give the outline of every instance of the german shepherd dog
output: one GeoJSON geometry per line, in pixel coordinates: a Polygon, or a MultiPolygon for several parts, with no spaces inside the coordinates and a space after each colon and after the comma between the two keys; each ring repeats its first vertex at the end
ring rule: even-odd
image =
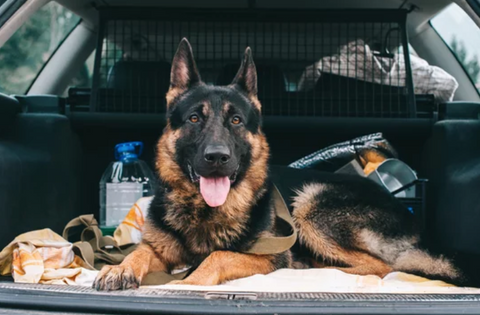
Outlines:
{"type": "Polygon", "coordinates": [[[157,146],[156,169],[161,183],[151,204],[144,228],[143,241],[119,266],[105,266],[99,273],[93,285],[97,290],[112,290],[136,288],[148,273],[158,271],[169,272],[179,266],[191,265],[193,270],[185,279],[170,284],[217,285],[226,281],[258,274],[267,274],[281,268],[334,267],[350,274],[384,276],[393,271],[403,271],[456,282],[461,277],[460,272],[445,257],[432,255],[420,247],[419,235],[414,227],[412,216],[405,207],[387,191],[372,181],[360,177],[284,168],[268,169],[269,147],[261,128],[261,104],[257,97],[257,74],[250,48],[246,49],[238,72],[229,86],[209,86],[202,82],[189,41],[182,39],[172,63],[170,88],[167,94],[167,124],[157,146]],[[289,206],[298,234],[297,242],[291,251],[271,255],[245,254],[260,237],[276,235],[272,194],[272,181],[276,184],[289,206]]]}

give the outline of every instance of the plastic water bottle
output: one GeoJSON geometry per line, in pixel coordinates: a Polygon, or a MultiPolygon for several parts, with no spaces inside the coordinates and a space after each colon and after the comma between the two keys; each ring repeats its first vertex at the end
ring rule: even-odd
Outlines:
{"type": "Polygon", "coordinates": [[[100,182],[100,226],[104,232],[111,233],[124,219],[137,200],[143,197],[150,196],[154,193],[155,178],[153,173],[146,163],[138,158],[143,150],[143,142],[128,142],[119,144],[115,146],[115,161],[111,163],[105,171],[100,182]]]}

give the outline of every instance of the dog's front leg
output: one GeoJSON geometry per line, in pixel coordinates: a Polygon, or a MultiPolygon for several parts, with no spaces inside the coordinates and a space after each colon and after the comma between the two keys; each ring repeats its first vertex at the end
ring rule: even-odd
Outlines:
{"type": "Polygon", "coordinates": [[[138,288],[142,280],[147,273],[157,271],[165,271],[166,267],[164,263],[157,258],[153,249],[149,244],[141,243],[137,248],[126,257],[120,265],[114,266],[104,266],[99,273],[93,284],[93,288],[100,290],[117,290],[134,288],[138,288]]]}
{"type": "Polygon", "coordinates": [[[184,280],[173,281],[168,284],[197,285],[215,285],[220,284],[226,281],[251,276],[257,274],[267,274],[278,268],[275,265],[275,256],[271,255],[262,255],[246,254],[228,251],[215,251],[208,256],[199,266],[195,271],[184,280]]]}

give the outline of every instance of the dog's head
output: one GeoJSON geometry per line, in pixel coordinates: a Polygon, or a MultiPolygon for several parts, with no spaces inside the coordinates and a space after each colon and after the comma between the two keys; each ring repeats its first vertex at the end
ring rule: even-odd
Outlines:
{"type": "Polygon", "coordinates": [[[214,207],[222,206],[234,194],[245,193],[249,190],[259,189],[266,179],[268,147],[261,130],[261,105],[257,98],[257,75],[250,48],[246,48],[239,71],[229,86],[210,86],[203,83],[195,62],[191,46],[184,38],[180,43],[172,63],[170,86],[167,96],[167,111],[168,123],[159,142],[157,164],[157,169],[162,180],[174,188],[194,190],[202,196],[207,205],[214,207]]]}

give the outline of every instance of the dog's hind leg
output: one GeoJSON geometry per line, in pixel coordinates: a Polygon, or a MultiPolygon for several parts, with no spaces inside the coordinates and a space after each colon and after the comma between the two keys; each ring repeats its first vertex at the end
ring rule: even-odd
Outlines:
{"type": "Polygon", "coordinates": [[[347,273],[359,275],[375,275],[382,278],[394,270],[390,266],[381,260],[366,253],[357,251],[345,251],[336,257],[343,263],[350,267],[326,267],[329,268],[334,268],[343,271],[347,273]]]}
{"type": "Polygon", "coordinates": [[[292,217],[298,230],[299,243],[306,248],[312,253],[315,259],[321,258],[330,265],[340,265],[347,266],[336,268],[348,273],[364,275],[371,274],[382,277],[389,273],[392,269],[388,264],[358,247],[353,241],[350,241],[350,246],[346,247],[339,244],[337,240],[341,237],[351,240],[355,239],[351,232],[346,229],[342,230],[345,235],[339,236],[329,230],[330,225],[329,218],[322,214],[318,200],[318,196],[326,187],[321,184],[312,184],[304,187],[302,191],[298,192],[298,196],[293,204],[294,209],[292,217]]]}
{"type": "Polygon", "coordinates": [[[294,220],[298,228],[299,238],[300,244],[306,247],[314,254],[315,258],[321,258],[334,264],[339,263],[348,267],[335,267],[335,268],[351,274],[366,275],[376,275],[382,278],[393,270],[390,266],[383,261],[365,252],[358,250],[349,250],[341,247],[331,238],[322,233],[319,229],[315,227],[312,220],[301,216],[297,213],[296,217],[294,214],[294,220]]]}
{"type": "Polygon", "coordinates": [[[304,247],[317,258],[322,258],[333,265],[345,264],[343,271],[358,274],[371,274],[383,276],[392,271],[403,271],[427,277],[431,279],[439,279],[454,283],[462,281],[461,273],[448,259],[434,256],[419,247],[419,236],[414,229],[410,215],[404,207],[393,197],[374,183],[364,180],[340,183],[315,183],[304,186],[299,192],[292,205],[294,209],[292,215],[298,231],[300,245],[304,247]]]}

